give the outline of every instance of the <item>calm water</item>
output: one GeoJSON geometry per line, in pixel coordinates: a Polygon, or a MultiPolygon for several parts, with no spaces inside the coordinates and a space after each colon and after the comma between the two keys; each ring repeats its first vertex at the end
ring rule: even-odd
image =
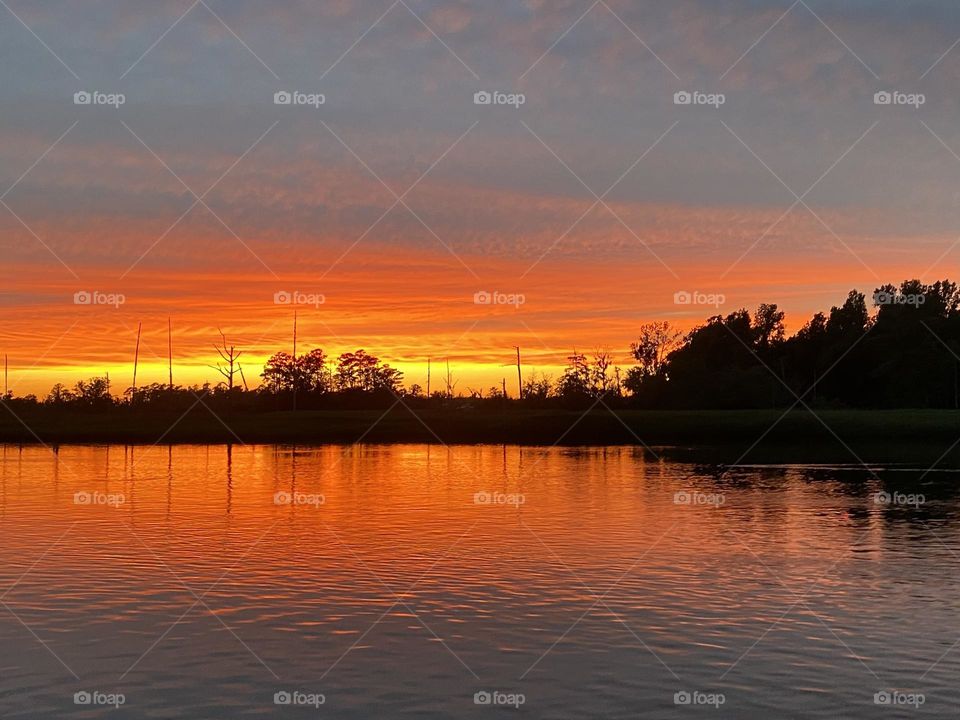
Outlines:
{"type": "Polygon", "coordinates": [[[954,472],[917,473],[908,468],[743,467],[730,471],[666,462],[635,448],[578,449],[394,446],[293,448],[115,447],[3,448],[0,476],[0,716],[32,718],[463,717],[613,718],[956,717],[960,689],[960,501],[954,472]],[[891,706],[875,705],[875,693],[896,689],[902,693],[891,706]],[[476,704],[475,693],[491,693],[492,705],[476,704]],[[92,704],[74,704],[77,693],[90,693],[92,704]],[[873,496],[888,491],[889,504],[873,496]]]}

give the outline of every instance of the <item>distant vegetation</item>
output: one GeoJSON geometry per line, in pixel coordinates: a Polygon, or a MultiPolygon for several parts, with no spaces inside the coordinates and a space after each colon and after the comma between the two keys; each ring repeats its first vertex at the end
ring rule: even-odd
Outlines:
{"type": "Polygon", "coordinates": [[[457,392],[451,376],[437,377],[429,398],[420,384],[404,386],[402,373],[362,349],[331,359],[319,348],[298,356],[279,351],[266,362],[259,387],[249,389],[235,380],[240,352],[222,337],[218,351],[226,365],[216,368],[226,379],[219,384],[187,387],[159,383],[126,389],[120,397],[113,394],[107,378],[94,378],[69,388],[57,383],[45,398],[7,396],[2,399],[12,410],[49,411],[129,411],[188,412],[201,401],[211,409],[232,412],[387,408],[401,401],[411,407],[505,407],[516,404],[538,409],[578,409],[603,404],[611,408],[668,409],[768,409],[794,406],[864,408],[957,408],[960,404],[960,297],[956,283],[943,280],[929,285],[913,280],[877,288],[868,302],[864,294],[852,290],[842,304],[815,315],[792,337],[785,337],[784,315],[775,304],[762,304],[752,313],[745,309],[711,318],[684,335],[664,321],[642,325],[629,349],[630,367],[617,366],[612,351],[573,352],[563,373],[555,379],[535,371],[526,373],[520,399],[506,397],[504,386],[457,392]]]}

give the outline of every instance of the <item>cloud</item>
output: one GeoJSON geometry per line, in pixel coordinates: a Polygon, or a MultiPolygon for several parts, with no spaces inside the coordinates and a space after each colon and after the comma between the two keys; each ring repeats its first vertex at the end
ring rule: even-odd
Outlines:
{"type": "MultiPolygon", "coordinates": [[[[843,291],[847,280],[875,282],[866,265],[889,281],[917,274],[943,254],[957,236],[960,135],[957,126],[960,48],[940,58],[960,34],[960,7],[945,0],[858,3],[816,0],[794,6],[757,0],[608,1],[594,6],[575,0],[504,3],[407,1],[422,22],[391,2],[208,2],[222,22],[200,4],[171,29],[191,3],[10,3],[12,7],[81,78],[80,83],[17,21],[0,24],[0,193],[28,172],[4,199],[51,251],[0,206],[1,302],[20,355],[68,328],[74,308],[60,305],[76,283],[54,254],[89,282],[120,285],[141,298],[123,309],[125,321],[188,309],[183,330],[200,360],[210,324],[237,318],[237,332],[251,343],[283,316],[261,303],[277,280],[329,285],[335,332],[406,359],[452,345],[478,309],[465,302],[480,285],[522,287],[540,300],[522,311],[538,340],[508,312],[482,319],[492,329],[472,334],[455,352],[466,361],[494,360],[506,335],[556,356],[577,338],[621,343],[641,317],[664,316],[677,281],[655,255],[686,282],[720,286],[746,302],[785,298],[798,316],[843,291]],[[128,102],[118,110],[74,106],[71,96],[80,88],[126,93],[128,102]],[[923,108],[877,107],[872,94],[882,87],[926,94],[923,108]],[[326,103],[318,109],[275,106],[272,94],[281,89],[325,93],[326,103]],[[473,93],[482,89],[526,94],[521,109],[473,105],[473,93]],[[723,108],[681,107],[672,101],[677,90],[725,93],[723,108]],[[163,164],[199,195],[219,181],[200,205],[169,229],[196,199],[163,164]],[[41,317],[48,318],[50,337],[30,333],[41,317]],[[54,149],[50,145],[76,120],[78,124],[54,149]],[[590,206],[617,180],[604,205],[590,206]],[[164,162],[124,128],[123,120],[164,162]]],[[[113,339],[121,329],[110,315],[81,319],[91,343],[67,342],[50,362],[124,357],[113,339]]]]}

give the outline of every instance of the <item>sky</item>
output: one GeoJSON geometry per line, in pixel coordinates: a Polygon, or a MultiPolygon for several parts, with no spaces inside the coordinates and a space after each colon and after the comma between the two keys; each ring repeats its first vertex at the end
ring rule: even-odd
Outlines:
{"type": "Polygon", "coordinates": [[[525,369],[558,375],[570,352],[606,348],[627,367],[629,345],[641,323],[661,319],[688,329],[711,315],[775,301],[793,330],[855,288],[868,293],[886,282],[956,278],[960,223],[960,6],[949,0],[572,0],[435,1],[417,0],[68,2],[5,0],[0,5],[0,349],[9,358],[9,389],[45,395],[51,385],[109,372],[117,392],[130,385],[138,325],[142,327],[138,384],[167,381],[167,318],[173,326],[174,380],[181,383],[217,382],[214,346],[221,334],[244,352],[245,376],[252,386],[271,353],[291,350],[295,311],[299,352],[321,346],[331,356],[362,347],[405,371],[407,384],[426,384],[425,360],[450,366],[462,392],[507,382],[515,393],[514,346],[520,346],[525,369]],[[291,104],[277,104],[276,93],[290,93],[291,104]]]}

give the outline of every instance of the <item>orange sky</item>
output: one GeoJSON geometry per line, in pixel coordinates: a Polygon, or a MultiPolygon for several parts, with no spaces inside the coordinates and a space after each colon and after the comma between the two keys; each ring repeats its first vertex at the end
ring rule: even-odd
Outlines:
{"type": "MultiPolygon", "coordinates": [[[[17,394],[44,393],[54,384],[109,372],[116,392],[130,385],[138,322],[143,324],[138,384],[167,381],[167,317],[172,318],[176,383],[216,382],[214,343],[221,327],[230,341],[245,351],[243,362],[248,383],[255,385],[265,359],[276,350],[291,351],[294,308],[298,318],[299,352],[321,346],[330,356],[362,347],[405,371],[407,384],[426,384],[426,359],[430,356],[438,369],[449,359],[459,390],[487,388],[506,377],[509,391],[514,392],[513,345],[521,346],[525,371],[535,369],[558,376],[570,350],[611,349],[622,366],[629,366],[628,346],[639,323],[663,318],[686,330],[713,314],[775,300],[788,311],[787,328],[795,330],[816,310],[839,304],[853,284],[868,291],[877,283],[861,268],[859,285],[849,280],[858,276],[855,260],[822,268],[818,263],[762,266],[750,262],[719,282],[714,266],[682,265],[684,281],[666,277],[652,264],[568,263],[545,260],[531,276],[517,280],[528,265],[468,257],[481,276],[515,279],[480,283],[448,256],[357,252],[338,272],[320,281],[319,273],[289,272],[282,283],[259,272],[153,273],[120,283],[107,274],[80,284],[72,279],[45,284],[46,299],[20,309],[5,322],[2,351],[10,357],[10,386],[17,394]],[[724,294],[726,302],[721,306],[675,306],[673,295],[679,290],[724,294]],[[120,307],[74,305],[74,289],[125,295],[120,307]],[[474,293],[481,291],[522,294],[525,302],[517,307],[475,304],[474,293]],[[274,292],[323,295],[323,303],[315,307],[274,304],[274,292]]],[[[16,273],[25,287],[33,287],[35,270],[25,266],[16,273]]],[[[889,276],[896,277],[897,267],[882,268],[889,276]]]]}
{"type": "Polygon", "coordinates": [[[956,277],[960,163],[960,51],[950,52],[960,29],[960,9],[945,0],[910,7],[884,0],[854,5],[831,0],[786,9],[748,0],[641,3],[613,0],[585,9],[579,0],[521,0],[496,8],[469,2],[224,3],[217,17],[200,5],[139,7],[103,0],[82,9],[68,3],[17,4],[19,21],[0,24],[0,350],[9,356],[11,389],[45,395],[51,385],[109,372],[118,393],[130,384],[137,323],[144,324],[138,383],[166,381],[166,319],[173,318],[176,382],[216,381],[214,344],[220,327],[244,353],[246,379],[254,385],[268,355],[292,347],[293,308],[272,301],[277,291],[324,295],[323,305],[298,307],[301,351],[321,346],[332,356],[361,347],[405,371],[407,384],[425,384],[425,359],[450,364],[462,392],[514,380],[513,345],[521,346],[525,366],[558,375],[569,352],[605,347],[626,367],[628,346],[641,322],[668,319],[685,329],[713,314],[773,301],[785,310],[791,331],[856,288],[868,294],[883,283],[956,277]],[[677,291],[725,295],[720,308],[675,305],[677,291]],[[120,308],[75,305],[75,292],[124,294],[120,308]],[[723,93],[722,107],[676,104],[677,92],[723,93]],[[478,291],[524,295],[521,307],[474,304],[478,291]],[[475,103],[476,92],[523,93],[522,107],[475,103]],[[317,107],[275,104],[276,92],[323,93],[317,107]],[[923,94],[923,105],[876,104],[878,90],[923,94]],[[77,92],[121,93],[123,105],[75,104],[77,92]]]}

